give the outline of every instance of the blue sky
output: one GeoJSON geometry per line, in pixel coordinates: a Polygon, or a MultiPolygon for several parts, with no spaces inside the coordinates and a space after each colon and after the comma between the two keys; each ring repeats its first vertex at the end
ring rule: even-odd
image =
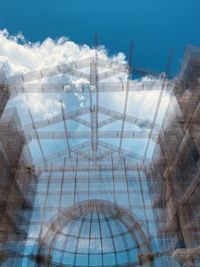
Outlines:
{"type": "MultiPolygon", "coordinates": [[[[10,34],[16,34],[21,31],[27,40],[33,42],[42,41],[48,37],[55,39],[64,36],[78,44],[83,44],[94,45],[94,33],[99,33],[100,44],[105,45],[111,55],[120,52],[124,52],[127,56],[131,39],[135,41],[134,65],[160,71],[164,70],[166,65],[169,52],[172,47],[175,51],[175,55],[173,63],[173,73],[177,73],[180,66],[180,62],[183,57],[184,50],[187,44],[200,45],[200,18],[199,14],[200,6],[200,0],[56,0],[7,0],[1,2],[0,17],[0,29],[6,28],[10,34]]],[[[10,62],[21,70],[41,64],[41,55],[46,55],[43,48],[36,51],[34,48],[30,48],[23,49],[18,46],[9,40],[5,42],[7,48],[1,49],[5,52],[4,56],[10,56],[10,62]],[[36,61],[32,64],[27,64],[32,61],[36,61]],[[20,62],[24,60],[24,65],[20,62]]],[[[150,115],[154,111],[151,105],[155,107],[154,103],[158,97],[148,97],[144,98],[143,95],[132,99],[129,94],[131,113],[143,118],[145,114],[150,115]],[[147,112],[151,107],[151,112],[147,112]]],[[[29,100],[23,101],[31,107],[40,108],[52,106],[54,102],[46,102],[42,99],[35,98],[32,95],[29,100]]],[[[108,191],[101,189],[101,183],[99,195],[87,187],[84,192],[91,191],[90,198],[104,198],[110,200],[114,196],[108,191]]],[[[44,198],[44,184],[38,186],[37,196],[35,207],[43,208],[45,204],[42,202],[44,198]]],[[[144,150],[144,143],[138,141],[136,145],[132,147],[128,142],[123,142],[124,147],[137,152],[144,150]]],[[[57,151],[63,146],[64,140],[59,147],[58,141],[52,148],[47,142],[43,142],[43,146],[48,153],[57,151]]],[[[117,110],[123,107],[124,99],[116,96],[114,97],[111,107],[117,110]]],[[[54,195],[48,192],[50,201],[48,202],[49,208],[54,207],[60,207],[57,190],[57,201],[54,195]]],[[[62,198],[62,207],[72,203],[73,197],[67,191],[62,194],[67,198],[62,198]]],[[[138,194],[132,194],[133,199],[131,199],[133,205],[141,204],[142,200],[140,190],[138,194]]],[[[144,210],[134,207],[134,211],[139,218],[144,220],[144,210]]],[[[118,196],[120,205],[127,205],[127,194],[122,197],[120,192],[118,196]]],[[[38,214],[35,208],[36,212],[33,215],[33,222],[36,216],[36,224],[41,225],[42,214],[38,214]]],[[[34,154],[41,153],[35,143],[32,143],[31,151],[34,154]]],[[[35,223],[30,231],[37,238],[40,228],[34,232],[35,223]]],[[[152,219],[152,212],[151,207],[148,210],[148,220],[152,219]]],[[[80,104],[75,102],[74,98],[70,98],[74,108],[76,103],[78,108],[80,104]]],[[[50,214],[46,208],[45,220],[48,220],[50,214]]],[[[54,61],[53,55],[48,54],[50,63],[54,61]]],[[[147,193],[144,200],[150,204],[150,200],[147,193]]],[[[81,49],[77,47],[71,50],[71,55],[74,57],[73,51],[81,49]]],[[[132,188],[139,188],[139,184],[133,183],[132,188]]],[[[25,105],[18,105],[24,113],[25,105]]],[[[52,183],[53,186],[52,193],[56,192],[56,186],[52,183]]],[[[58,53],[62,53],[64,59],[64,47],[58,53]]],[[[102,101],[106,108],[107,103],[104,98],[102,101]]],[[[48,46],[45,51],[56,51],[53,48],[48,50],[48,46]]],[[[155,231],[154,227],[151,223],[151,231],[155,231]]],[[[107,177],[105,174],[105,188],[107,188],[106,181],[107,177]]],[[[144,183],[142,188],[146,188],[146,183],[144,183]]],[[[117,186],[123,189],[120,183],[117,186]]],[[[65,105],[69,110],[70,111],[69,105],[65,105]]],[[[83,198],[88,197],[84,193],[83,198]]],[[[71,185],[74,189],[73,180],[71,185]]],[[[50,97],[46,100],[51,101],[50,97]]],[[[77,185],[82,186],[81,182],[77,185]]],[[[44,66],[46,61],[44,57],[44,66]]],[[[67,188],[70,185],[66,183],[67,188]]],[[[56,184],[60,185],[61,181],[56,184]]]]}
{"type": "Polygon", "coordinates": [[[135,44],[135,50],[134,61],[136,65],[160,71],[164,70],[169,52],[171,48],[175,48],[175,54],[173,62],[173,73],[178,72],[185,48],[188,43],[195,45],[200,45],[200,15],[199,17],[200,4],[200,0],[58,0],[36,0],[32,1],[22,0],[9,0],[1,2],[0,17],[0,28],[7,28],[10,34],[15,34],[21,31],[29,41],[41,41],[48,37],[57,38],[61,36],[69,37],[73,41],[79,44],[85,44],[94,45],[93,36],[96,31],[99,35],[100,43],[106,46],[110,54],[121,51],[128,54],[130,40],[134,38],[135,44]]]}

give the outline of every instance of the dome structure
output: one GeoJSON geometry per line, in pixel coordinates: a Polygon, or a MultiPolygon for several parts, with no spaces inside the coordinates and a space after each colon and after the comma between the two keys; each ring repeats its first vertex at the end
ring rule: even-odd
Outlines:
{"type": "Polygon", "coordinates": [[[52,258],[48,262],[47,266],[72,266],[83,267],[88,266],[92,267],[113,266],[140,266],[140,255],[143,254],[148,253],[149,247],[144,235],[139,224],[134,219],[126,210],[119,207],[114,204],[107,201],[97,200],[90,200],[81,202],[62,212],[51,225],[43,239],[40,249],[40,254],[45,255],[47,259],[52,258]]]}

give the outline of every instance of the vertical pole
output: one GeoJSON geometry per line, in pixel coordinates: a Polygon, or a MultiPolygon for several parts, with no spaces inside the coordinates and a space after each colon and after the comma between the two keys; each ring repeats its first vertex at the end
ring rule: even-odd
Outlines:
{"type": "Polygon", "coordinates": [[[93,95],[91,91],[90,92],[90,108],[91,126],[92,135],[91,142],[92,151],[97,153],[98,147],[98,117],[99,97],[98,78],[98,36],[99,35],[95,34],[95,56],[93,60],[91,61],[90,66],[90,84],[95,87],[96,98],[95,105],[93,105],[93,95]]]}
{"type": "Polygon", "coordinates": [[[129,91],[129,87],[132,71],[133,52],[134,46],[134,42],[132,41],[130,46],[130,50],[129,65],[129,74],[127,78],[126,90],[125,97],[124,107],[123,114],[122,123],[120,139],[119,150],[119,154],[121,151],[122,145],[124,132],[125,124],[126,115],[127,111],[128,101],[129,91]]]}
{"type": "Polygon", "coordinates": [[[169,74],[169,72],[171,64],[174,51],[173,49],[172,49],[169,54],[168,60],[165,72],[164,71],[163,79],[159,96],[155,111],[153,120],[152,125],[149,136],[145,150],[143,161],[143,163],[144,165],[147,155],[151,140],[154,130],[154,128],[157,118],[161,103],[164,92],[166,87],[167,81],[167,77],[169,74]]]}
{"type": "Polygon", "coordinates": [[[78,154],[77,152],[76,165],[75,175],[74,186],[74,195],[73,204],[77,203],[76,202],[76,196],[77,182],[78,168],[78,154]]]}
{"type": "Polygon", "coordinates": [[[64,127],[66,140],[68,153],[70,160],[71,158],[71,154],[69,141],[68,130],[66,120],[64,109],[64,104],[62,100],[60,100],[61,107],[61,111],[64,127]]]}

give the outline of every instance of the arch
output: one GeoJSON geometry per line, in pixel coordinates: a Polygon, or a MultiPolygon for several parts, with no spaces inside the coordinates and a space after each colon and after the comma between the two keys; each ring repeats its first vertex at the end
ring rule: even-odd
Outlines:
{"type": "MultiPolygon", "coordinates": [[[[152,262],[146,255],[152,255],[149,241],[146,237],[140,225],[130,213],[121,207],[108,201],[94,199],[80,202],[67,209],[63,209],[50,225],[39,246],[39,254],[43,257],[39,266],[61,266],[63,267],[76,266],[80,267],[89,266],[93,267],[98,265],[93,264],[89,258],[96,255],[97,259],[101,257],[101,262],[98,267],[103,266],[112,267],[119,266],[123,267],[130,266],[140,266],[144,264],[149,267],[152,266],[152,262]],[[64,260],[65,249],[69,254],[69,240],[75,240],[74,251],[70,252],[73,259],[71,263],[64,260]],[[82,257],[82,254],[88,256],[88,260],[87,264],[78,264],[79,257],[82,257]],[[99,245],[97,249],[97,253],[91,252],[91,242],[96,242],[96,239],[99,245]],[[87,244],[85,248],[88,252],[84,253],[81,252],[80,245],[85,239],[87,244]],[[61,250],[55,245],[59,238],[64,240],[61,250]],[[124,254],[124,262],[118,264],[118,253],[124,254]],[[99,229],[97,237],[94,237],[94,225],[95,223],[99,229]],[[85,225],[89,234],[87,239],[82,233],[85,225]],[[110,258],[114,263],[107,264],[104,260],[104,257],[110,258]],[[121,240],[120,245],[123,249],[116,248],[116,240],[121,240]],[[105,251],[103,243],[112,245],[105,251]],[[54,259],[55,253],[61,254],[56,260],[54,259]],[[137,256],[133,256],[133,252],[137,251],[137,256]],[[103,233],[107,231],[107,234],[103,233]]],[[[71,242],[71,246],[73,247],[73,242],[71,242]]]]}

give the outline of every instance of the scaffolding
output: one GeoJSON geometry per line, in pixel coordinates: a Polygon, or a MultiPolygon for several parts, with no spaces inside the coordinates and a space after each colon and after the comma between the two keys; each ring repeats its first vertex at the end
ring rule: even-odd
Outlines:
{"type": "Polygon", "coordinates": [[[162,127],[162,132],[158,138],[158,144],[154,152],[153,165],[149,175],[149,186],[154,204],[155,210],[155,215],[158,221],[157,227],[163,237],[167,247],[174,243],[175,250],[174,255],[184,266],[199,266],[199,253],[198,255],[200,221],[199,220],[199,178],[200,180],[199,163],[200,152],[199,119],[200,112],[199,105],[199,82],[200,50],[196,47],[189,46],[186,51],[181,72],[180,79],[176,82],[162,127]],[[158,162],[160,167],[158,168],[158,162]]]}
{"type": "Polygon", "coordinates": [[[169,69],[172,56],[171,52],[165,72],[158,73],[135,67],[130,65],[117,63],[112,60],[100,59],[97,44],[94,57],[45,69],[10,77],[4,77],[1,87],[0,128],[0,153],[2,204],[2,218],[0,226],[1,253],[0,260],[2,266],[80,266],[102,267],[127,266],[199,266],[199,245],[198,236],[199,228],[199,155],[200,151],[199,134],[199,99],[200,49],[192,47],[187,49],[180,77],[169,80],[169,69]],[[46,97],[58,94],[60,99],[60,112],[50,117],[38,119],[30,108],[27,112],[28,122],[24,123],[16,109],[5,108],[7,101],[23,94],[42,94],[46,97]],[[155,108],[150,118],[143,118],[132,113],[130,98],[136,93],[157,92],[157,98],[154,102],[155,108]],[[47,83],[45,79],[58,75],[67,75],[75,79],[84,79],[85,83],[47,83]],[[68,107],[65,102],[72,94],[83,96],[87,101],[83,107],[68,107]],[[152,77],[142,86],[130,79],[132,72],[142,76],[147,75],[152,77]],[[171,97],[163,121],[159,120],[159,114],[163,113],[162,104],[165,93],[171,97]],[[126,78],[122,81],[111,79],[122,72],[126,78]],[[120,101],[120,105],[108,104],[113,95],[117,96],[115,101],[120,101]],[[12,222],[8,223],[8,215],[12,222]]]}

